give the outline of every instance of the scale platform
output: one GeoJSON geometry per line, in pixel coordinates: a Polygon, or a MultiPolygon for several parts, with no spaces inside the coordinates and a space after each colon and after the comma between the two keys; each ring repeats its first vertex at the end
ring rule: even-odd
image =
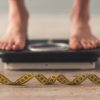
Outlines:
{"type": "Polygon", "coordinates": [[[9,70],[37,70],[54,69],[94,69],[99,58],[100,54],[100,48],[93,49],[89,50],[77,50],[79,51],[72,50],[70,49],[68,44],[68,40],[31,40],[27,42],[27,45],[24,50],[16,51],[0,51],[0,57],[3,63],[5,68],[9,70]]]}

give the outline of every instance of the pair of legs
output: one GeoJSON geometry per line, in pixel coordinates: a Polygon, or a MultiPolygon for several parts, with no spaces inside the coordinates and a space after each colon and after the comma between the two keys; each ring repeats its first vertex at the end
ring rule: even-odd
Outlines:
{"type": "MultiPolygon", "coordinates": [[[[70,48],[73,49],[77,50],[80,49],[90,49],[95,48],[99,46],[100,46],[100,40],[95,37],[91,32],[91,30],[89,24],[90,15],[89,14],[89,0],[74,0],[74,3],[71,15],[71,21],[72,27],[71,31],[70,44],[70,48]]],[[[25,0],[9,0],[9,24],[7,34],[0,39],[0,49],[5,50],[14,50],[23,49],[25,46],[27,37],[28,21],[28,16],[29,18],[28,12],[25,6],[24,1],[25,0]]]]}

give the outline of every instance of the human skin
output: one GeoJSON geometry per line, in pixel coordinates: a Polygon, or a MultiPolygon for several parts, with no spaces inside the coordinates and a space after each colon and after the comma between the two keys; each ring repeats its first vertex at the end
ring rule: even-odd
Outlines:
{"type": "MultiPolygon", "coordinates": [[[[97,47],[100,46],[100,40],[93,35],[91,31],[91,29],[89,23],[90,15],[89,10],[89,6],[90,0],[74,0],[74,2],[71,14],[71,36],[69,40],[69,44],[71,49],[77,50],[82,49],[92,49],[97,47]]],[[[0,49],[3,50],[17,50],[24,49],[24,48],[26,44],[27,37],[28,23],[29,15],[24,3],[24,0],[9,0],[9,23],[8,27],[7,32],[4,36],[0,38],[0,49]]]]}
{"type": "Polygon", "coordinates": [[[72,24],[71,28],[71,32],[70,43],[69,41],[70,45],[70,48],[73,49],[77,50],[78,49],[92,49],[100,46],[100,40],[93,35],[91,31],[90,24],[89,26],[90,15],[89,8],[90,0],[74,0],[74,3],[71,15],[71,26],[72,24]]]}

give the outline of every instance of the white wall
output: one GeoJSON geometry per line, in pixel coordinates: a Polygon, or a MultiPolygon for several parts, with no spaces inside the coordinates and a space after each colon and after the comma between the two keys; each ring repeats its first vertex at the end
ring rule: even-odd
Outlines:
{"type": "MultiPolygon", "coordinates": [[[[69,13],[70,10],[72,6],[72,4],[74,0],[25,0],[26,2],[26,4],[28,8],[31,13],[43,13],[41,14],[46,13],[69,13]]],[[[92,13],[96,14],[100,14],[100,0],[90,0],[91,2],[91,9],[92,13]]],[[[0,0],[0,13],[2,14],[3,13],[7,13],[8,11],[8,1],[10,0],[0,0]]]]}
{"type": "MultiPolygon", "coordinates": [[[[58,38],[69,37],[70,33],[70,22],[69,17],[65,14],[68,14],[69,13],[72,6],[73,0],[26,0],[26,4],[31,16],[30,15],[29,30],[30,35],[29,36],[33,38],[39,38],[43,37],[45,38],[49,38],[53,36],[53,37],[58,38]]],[[[92,16],[91,23],[92,29],[94,34],[99,36],[100,37],[100,30],[99,25],[100,27],[100,0],[90,0],[91,2],[91,8],[92,16]]],[[[7,29],[8,19],[8,15],[7,17],[8,11],[8,1],[10,0],[0,0],[1,1],[0,4],[0,35],[5,34],[7,29]]]]}

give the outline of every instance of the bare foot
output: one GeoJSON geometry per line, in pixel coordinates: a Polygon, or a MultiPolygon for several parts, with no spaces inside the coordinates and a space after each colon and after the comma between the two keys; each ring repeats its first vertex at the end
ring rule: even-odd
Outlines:
{"type": "Polygon", "coordinates": [[[0,39],[0,49],[3,50],[19,50],[24,48],[26,43],[27,33],[28,18],[28,15],[25,11],[23,14],[17,13],[12,14],[10,17],[10,21],[9,22],[7,34],[0,39]]]}
{"type": "Polygon", "coordinates": [[[91,32],[90,26],[89,25],[87,20],[87,22],[80,20],[75,20],[77,21],[73,20],[72,21],[72,36],[71,34],[69,45],[70,43],[70,48],[75,50],[84,49],[92,49],[100,46],[100,40],[95,37],[91,32]]]}

